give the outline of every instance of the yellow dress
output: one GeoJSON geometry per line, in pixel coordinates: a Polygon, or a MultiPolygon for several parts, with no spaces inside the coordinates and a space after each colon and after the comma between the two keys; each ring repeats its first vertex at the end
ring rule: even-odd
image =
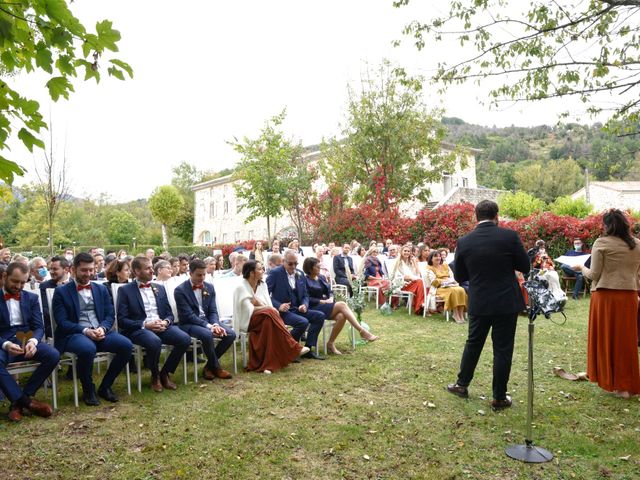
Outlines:
{"type": "Polygon", "coordinates": [[[462,287],[458,286],[440,287],[441,283],[445,281],[451,281],[453,277],[452,273],[448,265],[442,265],[438,267],[429,265],[427,268],[433,272],[436,278],[432,282],[431,286],[437,288],[436,295],[442,298],[445,302],[444,306],[445,310],[452,310],[458,307],[462,306],[466,312],[467,306],[467,296],[466,292],[462,287]]]}

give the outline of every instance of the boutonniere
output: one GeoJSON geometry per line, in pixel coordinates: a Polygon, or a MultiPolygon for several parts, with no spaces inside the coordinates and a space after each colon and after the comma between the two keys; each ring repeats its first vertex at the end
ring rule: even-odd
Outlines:
{"type": "Polygon", "coordinates": [[[209,292],[203,287],[202,289],[202,293],[203,297],[207,297],[209,296],[209,292]]]}
{"type": "Polygon", "coordinates": [[[298,280],[300,279],[300,274],[297,270],[295,273],[295,279],[298,280]]]}
{"type": "Polygon", "coordinates": [[[155,296],[157,297],[158,293],[157,285],[152,283],[150,288],[151,288],[154,295],[155,296]]]}

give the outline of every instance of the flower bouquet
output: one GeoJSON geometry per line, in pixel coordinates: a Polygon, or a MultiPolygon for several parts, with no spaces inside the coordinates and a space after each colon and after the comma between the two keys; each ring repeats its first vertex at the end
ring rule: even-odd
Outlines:
{"type": "Polygon", "coordinates": [[[400,277],[396,277],[390,280],[388,290],[385,290],[384,294],[386,298],[386,302],[380,307],[380,310],[383,315],[391,315],[393,312],[391,305],[391,296],[401,290],[404,285],[404,280],[400,277]]]}

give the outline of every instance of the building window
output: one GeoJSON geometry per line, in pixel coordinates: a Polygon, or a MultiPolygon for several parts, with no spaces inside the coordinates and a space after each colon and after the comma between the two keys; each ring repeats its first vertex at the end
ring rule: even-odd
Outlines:
{"type": "Polygon", "coordinates": [[[228,201],[225,201],[224,204],[224,214],[228,214],[229,212],[229,205],[228,201]]]}
{"type": "Polygon", "coordinates": [[[206,246],[207,245],[211,244],[211,235],[209,231],[205,231],[202,235],[202,244],[203,242],[206,246]]]}
{"type": "Polygon", "coordinates": [[[469,181],[467,177],[462,177],[462,186],[464,187],[468,187],[469,183],[469,181]]]}
{"type": "Polygon", "coordinates": [[[249,230],[248,234],[248,238],[249,240],[254,239],[253,230],[249,230]]]}
{"type": "Polygon", "coordinates": [[[215,218],[215,202],[211,202],[210,205],[210,213],[209,211],[210,217],[211,219],[215,218]]]}
{"type": "Polygon", "coordinates": [[[240,238],[240,232],[238,231],[237,230],[234,234],[234,240],[235,242],[239,242],[240,238]]]}
{"type": "Polygon", "coordinates": [[[222,238],[222,242],[223,244],[227,244],[228,243],[227,240],[227,234],[225,233],[223,233],[222,238]]]}

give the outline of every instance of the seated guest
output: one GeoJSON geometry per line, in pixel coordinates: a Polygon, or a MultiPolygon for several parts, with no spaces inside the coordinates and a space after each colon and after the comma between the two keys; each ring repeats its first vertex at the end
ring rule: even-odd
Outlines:
{"type": "Polygon", "coordinates": [[[155,256],[155,252],[153,248],[148,248],[145,253],[145,255],[151,262],[155,256]]]}
{"type": "Polygon", "coordinates": [[[249,259],[255,260],[263,264],[264,264],[264,260],[263,245],[262,241],[259,240],[254,243],[254,246],[251,252],[250,251],[249,259]]]}
{"type": "Polygon", "coordinates": [[[215,301],[215,293],[213,285],[204,281],[206,274],[206,266],[202,260],[196,259],[189,263],[190,278],[174,289],[174,296],[177,307],[180,328],[192,337],[196,338],[201,341],[204,352],[208,360],[203,369],[204,379],[211,380],[215,378],[228,379],[232,378],[231,374],[221,367],[219,360],[226,351],[233,345],[236,335],[232,329],[220,324],[215,301]],[[221,342],[215,347],[214,338],[219,338],[221,342]]]}
{"type": "Polygon", "coordinates": [[[27,257],[20,254],[14,254],[12,258],[10,263],[17,262],[23,263],[28,266],[29,262],[29,260],[27,257]]]}
{"type": "Polygon", "coordinates": [[[442,251],[433,250],[430,254],[428,263],[429,265],[428,269],[433,273],[431,288],[436,288],[436,295],[444,299],[444,309],[452,311],[455,322],[460,324],[465,323],[464,314],[467,308],[467,295],[465,290],[454,280],[452,271],[447,264],[442,262],[442,251]]]}
{"type": "MultiPolygon", "coordinates": [[[[96,268],[95,271],[95,279],[97,279],[101,278],[100,275],[104,270],[105,266],[105,260],[104,255],[100,253],[96,253],[95,255],[91,255],[93,256],[96,268]]],[[[101,277],[104,278],[104,275],[101,277]]]]}
{"type": "Polygon", "coordinates": [[[289,243],[288,248],[295,251],[298,255],[303,256],[304,256],[302,248],[300,246],[299,239],[295,238],[289,243]]]}
{"type": "Polygon", "coordinates": [[[379,305],[382,305],[387,301],[384,292],[389,290],[390,284],[389,280],[384,278],[383,273],[382,264],[378,258],[378,250],[377,246],[371,248],[367,254],[363,263],[364,265],[364,280],[367,285],[377,287],[379,288],[378,301],[379,305]]]}
{"type": "Polygon", "coordinates": [[[269,256],[268,263],[268,271],[270,271],[275,268],[281,266],[283,262],[283,258],[281,254],[277,253],[274,253],[269,256]]]}
{"type": "Polygon", "coordinates": [[[175,371],[183,355],[192,343],[189,335],[173,324],[174,319],[165,288],[159,284],[152,284],[153,271],[150,260],[146,257],[135,257],[132,263],[132,269],[136,280],[118,289],[117,302],[117,318],[120,329],[134,344],[139,345],[146,350],[146,365],[151,371],[151,388],[156,392],[161,392],[165,389],[175,390],[177,387],[170,377],[175,371]],[[173,346],[162,368],[159,367],[162,344],[173,346]]]}
{"type": "Polygon", "coordinates": [[[237,254],[234,258],[234,268],[225,273],[220,276],[226,278],[231,278],[242,275],[242,268],[245,262],[248,260],[246,256],[242,254],[237,254]]]}
{"type": "Polygon", "coordinates": [[[423,245],[419,247],[417,256],[417,260],[419,263],[422,262],[428,262],[430,251],[430,249],[428,245],[423,245]]]}
{"type": "Polygon", "coordinates": [[[395,263],[394,269],[390,276],[393,279],[397,278],[402,280],[404,284],[401,290],[414,293],[414,300],[413,309],[416,314],[420,314],[424,305],[424,288],[422,278],[418,268],[417,261],[412,255],[412,247],[407,244],[402,247],[400,258],[395,263]]]}
{"type": "Polygon", "coordinates": [[[40,288],[44,321],[46,336],[50,338],[52,334],[50,317],[46,292],[47,289],[55,288],[68,282],[70,278],[70,265],[66,258],[62,256],[55,256],[51,258],[49,265],[50,279],[40,284],[40,288]]]}
{"type": "MultiPolygon", "coordinates": [[[[100,273],[96,274],[97,279],[106,279],[106,271],[109,267],[116,259],[116,257],[114,253],[108,253],[104,258],[104,265],[103,269],[100,273]]],[[[68,261],[69,265],[71,265],[71,261],[68,261]]]]}
{"type": "Polygon", "coordinates": [[[180,254],[179,256],[178,254],[179,266],[179,270],[177,276],[187,278],[188,276],[189,263],[190,261],[189,256],[185,254],[180,254]]]}
{"type": "Polygon", "coordinates": [[[234,251],[230,253],[228,258],[229,260],[230,269],[225,270],[220,273],[223,275],[233,271],[235,267],[236,258],[239,254],[238,252],[234,251]]]}
{"type": "Polygon", "coordinates": [[[554,296],[558,300],[566,299],[566,295],[560,285],[559,276],[555,269],[554,261],[550,257],[546,251],[545,245],[543,244],[538,246],[538,250],[532,262],[532,268],[540,270],[540,276],[547,280],[549,286],[549,290],[554,296]]]}
{"type": "Polygon", "coordinates": [[[317,259],[319,263],[318,264],[320,269],[320,273],[327,281],[331,281],[331,276],[330,269],[325,260],[324,255],[325,250],[322,246],[318,246],[315,251],[317,259]]]}
{"type": "Polygon", "coordinates": [[[268,251],[268,252],[273,253],[281,253],[280,242],[277,238],[274,238],[272,242],[271,248],[268,251]]]}
{"type": "Polygon", "coordinates": [[[216,259],[214,257],[210,256],[203,259],[204,262],[206,266],[206,274],[209,275],[213,275],[216,269],[217,263],[216,259]]]}
{"type": "Polygon", "coordinates": [[[349,255],[351,248],[349,244],[345,243],[342,249],[342,254],[334,256],[333,261],[334,281],[338,284],[346,286],[350,297],[353,294],[351,282],[356,279],[356,276],[352,259],[349,255]]]}
{"type": "MultiPolygon", "coordinates": [[[[584,283],[584,277],[581,271],[573,270],[572,266],[565,264],[561,264],[561,269],[565,277],[575,278],[575,283],[572,298],[574,299],[578,299],[579,292],[582,291],[584,283]]],[[[576,237],[573,241],[573,249],[568,251],[563,255],[568,256],[579,256],[588,254],[589,252],[585,250],[582,240],[576,237]]],[[[591,259],[588,259],[585,266],[590,269],[591,259]]]]}
{"type": "Polygon", "coordinates": [[[19,263],[11,263],[2,274],[3,280],[2,295],[0,299],[0,389],[6,398],[11,402],[9,414],[9,419],[16,422],[22,419],[23,409],[42,417],[49,417],[52,413],[51,405],[31,398],[58,365],[60,354],[43,340],[44,328],[37,295],[22,290],[29,276],[29,270],[26,265],[19,263]],[[36,361],[40,363],[21,389],[6,367],[11,363],[30,360],[36,361]],[[27,341],[16,338],[19,332],[31,334],[27,341]]]}
{"type": "Polygon", "coordinates": [[[386,239],[384,245],[384,247],[382,251],[383,254],[387,254],[389,253],[388,250],[391,245],[393,245],[393,241],[390,239],[386,239]]]}
{"type": "Polygon", "coordinates": [[[233,298],[234,308],[233,318],[235,331],[249,332],[249,363],[245,370],[270,373],[285,367],[300,355],[309,352],[309,348],[301,346],[290,334],[277,310],[273,307],[267,286],[263,281],[264,269],[261,263],[254,260],[249,260],[243,264],[243,282],[235,289],[233,298]]]}
{"type": "Polygon", "coordinates": [[[71,263],[72,263],[74,256],[74,250],[72,249],[66,249],[64,252],[64,257],[71,263]]]}
{"type": "Polygon", "coordinates": [[[128,255],[126,251],[127,250],[121,249],[117,252],[116,257],[117,259],[122,261],[125,260],[128,255]]]}
{"type": "Polygon", "coordinates": [[[154,266],[155,280],[159,282],[165,282],[172,278],[172,269],[171,265],[168,261],[164,260],[159,260],[154,266]]]}
{"type": "Polygon", "coordinates": [[[215,254],[214,257],[216,261],[216,267],[215,274],[221,274],[224,269],[224,258],[222,254],[215,254]]]}
{"type": "Polygon", "coordinates": [[[301,271],[296,268],[298,264],[298,255],[294,250],[289,250],[285,253],[283,266],[277,267],[270,272],[266,280],[273,306],[278,310],[285,324],[293,327],[291,333],[295,341],[299,341],[308,327],[306,345],[311,350],[302,357],[324,360],[312,350],[317,346],[318,336],[323,326],[325,318],[324,313],[309,308],[309,298],[304,277],[301,271]]]}
{"type": "Polygon", "coordinates": [[[391,260],[399,258],[398,257],[398,253],[399,249],[398,245],[392,244],[387,249],[387,258],[391,260]]]}
{"type": "Polygon", "coordinates": [[[450,252],[448,248],[440,248],[439,251],[441,258],[442,262],[440,262],[444,265],[447,264],[447,259],[450,252]]]}
{"type": "Polygon", "coordinates": [[[77,371],[83,390],[83,401],[90,406],[100,405],[92,378],[94,359],[98,351],[115,353],[97,391],[98,396],[110,402],[117,402],[118,398],[112,390],[113,383],[118,375],[126,366],[131,356],[132,345],[129,339],[112,330],[114,319],[113,302],[104,285],[89,282],[94,273],[94,259],[89,253],[81,252],[73,260],[72,272],[74,279],[55,289],[52,306],[54,316],[57,326],[55,334],[55,347],[60,353],[69,352],[77,354],[77,371]]]}
{"type": "Polygon", "coordinates": [[[170,263],[172,268],[172,277],[175,277],[179,275],[180,269],[180,260],[176,257],[171,257],[169,260],[170,263]]]}
{"type": "Polygon", "coordinates": [[[29,281],[31,290],[36,290],[34,289],[39,288],[39,284],[49,279],[49,274],[46,262],[43,258],[38,256],[33,258],[28,264],[30,273],[29,281]]]}
{"type": "Polygon", "coordinates": [[[329,242],[325,251],[327,255],[333,255],[332,253],[333,251],[336,247],[335,242],[329,242]]]}
{"type": "Polygon", "coordinates": [[[330,285],[324,277],[320,273],[319,262],[317,258],[309,257],[304,260],[303,265],[303,270],[306,276],[306,285],[309,296],[309,308],[322,312],[327,319],[335,320],[336,322],[332,329],[330,337],[327,343],[327,349],[338,356],[342,354],[335,346],[335,341],[344,326],[347,320],[364,340],[372,342],[379,338],[372,334],[362,327],[354,314],[345,302],[341,301],[335,303],[330,285]]]}
{"type": "Polygon", "coordinates": [[[112,289],[111,285],[115,283],[126,283],[130,282],[131,272],[129,261],[116,259],[109,266],[109,267],[105,273],[106,282],[104,284],[108,291],[109,296],[112,297],[112,289]]]}
{"type": "Polygon", "coordinates": [[[0,264],[4,265],[5,267],[9,265],[12,256],[11,252],[9,248],[2,248],[4,249],[0,249],[0,264]]]}

